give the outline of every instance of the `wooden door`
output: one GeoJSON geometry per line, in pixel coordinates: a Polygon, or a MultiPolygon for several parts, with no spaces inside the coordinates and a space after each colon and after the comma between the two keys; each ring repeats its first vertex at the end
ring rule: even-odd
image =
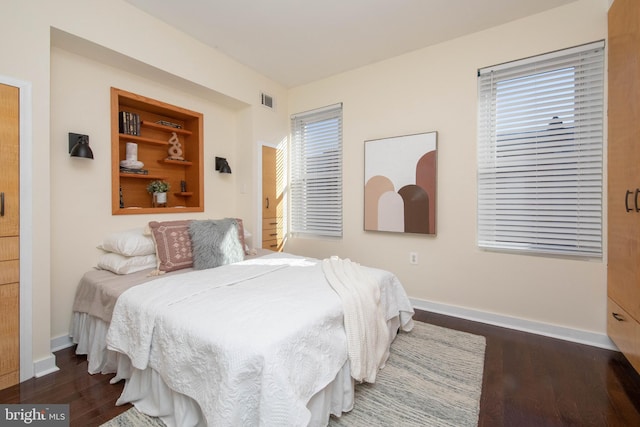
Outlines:
{"type": "Polygon", "coordinates": [[[640,3],[636,0],[616,0],[609,10],[609,54],[608,89],[609,93],[608,118],[608,301],[608,334],[637,370],[640,370],[640,166],[640,68],[640,3]]]}
{"type": "Polygon", "coordinates": [[[282,226],[282,195],[278,181],[279,171],[277,149],[263,145],[262,150],[262,193],[263,197],[262,202],[262,248],[278,251],[282,250],[283,237],[282,226]]]}
{"type": "Polygon", "coordinates": [[[19,88],[0,84],[0,389],[19,383],[19,242],[19,88]]]}

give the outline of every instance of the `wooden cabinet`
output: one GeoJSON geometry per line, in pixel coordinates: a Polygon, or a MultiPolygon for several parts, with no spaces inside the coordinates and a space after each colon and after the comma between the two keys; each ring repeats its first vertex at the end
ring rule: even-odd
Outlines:
{"type": "Polygon", "coordinates": [[[130,214],[184,212],[200,212],[204,211],[203,164],[203,114],[115,88],[111,88],[112,162],[112,214],[130,214]],[[147,185],[154,180],[163,180],[168,182],[170,186],[165,207],[154,207],[153,198],[147,191],[147,185]],[[121,170],[121,161],[126,160],[127,143],[134,143],[137,150],[137,160],[143,163],[142,169],[146,174],[121,170]],[[124,116],[130,125],[123,126],[121,121],[124,116]]]}
{"type": "Polygon", "coordinates": [[[19,252],[19,221],[20,217],[19,192],[19,88],[0,84],[0,389],[19,383],[19,344],[20,329],[19,318],[19,273],[20,269],[19,252]]]}
{"type": "Polygon", "coordinates": [[[635,368],[640,373],[640,167],[640,70],[640,3],[636,0],[616,0],[609,10],[608,99],[608,248],[607,287],[608,298],[607,330],[610,337],[635,368]]]}
{"type": "Polygon", "coordinates": [[[263,145],[262,152],[262,193],[263,197],[262,216],[262,248],[277,251],[282,251],[284,239],[283,232],[283,220],[282,193],[279,189],[278,171],[282,168],[278,168],[277,149],[263,145]]]}
{"type": "Polygon", "coordinates": [[[282,218],[274,217],[269,218],[263,218],[262,225],[262,246],[264,249],[268,249],[276,251],[282,251],[283,237],[282,218]]]}

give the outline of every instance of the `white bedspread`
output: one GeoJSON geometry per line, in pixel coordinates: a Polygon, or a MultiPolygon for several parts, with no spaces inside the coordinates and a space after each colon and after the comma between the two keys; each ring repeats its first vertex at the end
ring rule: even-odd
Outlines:
{"type": "MultiPolygon", "coordinates": [[[[171,389],[197,400],[209,426],[237,425],[268,426],[281,425],[306,426],[310,416],[306,404],[313,395],[333,380],[347,359],[346,343],[340,299],[328,285],[319,262],[285,254],[275,254],[258,259],[208,270],[195,271],[178,276],[162,278],[135,287],[123,293],[117,301],[107,339],[108,348],[127,354],[136,368],[143,369],[148,366],[159,372],[171,389]]],[[[381,285],[381,300],[390,318],[405,312],[404,329],[410,329],[412,309],[403,288],[391,273],[370,269],[381,285]]]]}

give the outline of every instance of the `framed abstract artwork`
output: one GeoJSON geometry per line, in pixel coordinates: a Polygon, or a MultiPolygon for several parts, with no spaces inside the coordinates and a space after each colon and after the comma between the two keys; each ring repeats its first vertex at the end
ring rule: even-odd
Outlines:
{"type": "Polygon", "coordinates": [[[436,189],[437,131],[410,135],[365,141],[365,163],[364,230],[369,231],[380,231],[436,235],[436,189]]]}

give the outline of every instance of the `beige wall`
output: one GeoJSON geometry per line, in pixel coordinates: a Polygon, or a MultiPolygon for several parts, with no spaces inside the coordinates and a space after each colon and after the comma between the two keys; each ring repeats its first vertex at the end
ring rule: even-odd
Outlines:
{"type": "Polygon", "coordinates": [[[334,254],[353,259],[363,264],[389,269],[398,275],[410,296],[416,299],[603,334],[605,330],[606,276],[605,262],[509,254],[481,251],[476,247],[476,73],[479,68],[606,38],[607,0],[582,0],[548,12],[438,45],[293,89],[289,95],[290,112],[295,113],[339,102],[344,104],[344,236],[343,240],[291,238],[285,249],[321,258],[334,254]],[[364,140],[431,131],[438,131],[437,188],[437,237],[363,231],[364,140]],[[409,265],[409,251],[418,252],[419,265],[409,265]]]}
{"type": "Polygon", "coordinates": [[[109,199],[108,87],[115,86],[205,112],[205,211],[202,218],[234,214],[246,217],[251,231],[256,232],[258,177],[257,145],[263,143],[275,145],[287,136],[288,114],[338,102],[344,102],[345,186],[345,234],[343,240],[292,240],[288,249],[318,257],[337,254],[397,272],[411,297],[604,333],[605,269],[603,261],[581,261],[480,252],[475,245],[475,183],[476,69],[482,67],[606,37],[606,0],[582,0],[563,8],[346,73],[289,91],[277,84],[130,6],[122,0],[5,0],[0,17],[0,75],[30,82],[33,90],[32,125],[33,157],[24,162],[33,170],[33,240],[23,243],[32,248],[32,288],[33,360],[50,357],[50,339],[67,333],[73,292],[82,273],[95,264],[96,246],[103,234],[141,224],[151,216],[110,216],[109,199]],[[439,132],[438,185],[438,235],[434,238],[362,232],[363,140],[433,130],[439,132]],[[67,154],[67,132],[89,133],[96,160],[70,159],[67,154]],[[225,177],[212,173],[213,156],[227,156],[235,173],[225,177]],[[257,105],[260,90],[276,97],[276,112],[257,105]],[[408,264],[408,251],[418,251],[420,262],[416,267],[408,264]]]}
{"type": "Polygon", "coordinates": [[[216,155],[228,157],[232,165],[237,156],[236,144],[228,143],[237,140],[235,111],[222,107],[203,98],[198,98],[128,72],[97,62],[53,46],[51,57],[51,195],[52,251],[51,256],[52,302],[52,319],[51,332],[53,337],[68,334],[72,300],[79,280],[86,269],[96,265],[96,259],[101,252],[96,247],[108,232],[142,227],[151,220],[194,218],[214,218],[236,215],[235,174],[225,175],[213,172],[213,159],[216,155]],[[112,216],[111,210],[110,86],[132,91],[204,114],[204,155],[205,161],[204,182],[206,211],[202,213],[163,215],[128,215],[112,216]],[[89,134],[94,160],[71,158],[65,149],[69,132],[89,134]]]}
{"type": "MultiPolygon", "coordinates": [[[[98,252],[95,247],[105,233],[139,225],[152,216],[110,216],[109,92],[111,85],[205,113],[205,211],[200,217],[216,217],[233,214],[247,217],[249,230],[254,230],[253,214],[255,201],[250,195],[256,182],[253,166],[257,141],[278,141],[286,135],[288,125],[285,88],[119,0],[102,1],[96,0],[6,0],[0,15],[0,75],[28,82],[32,85],[33,158],[24,161],[33,171],[33,240],[22,243],[32,248],[32,289],[33,361],[50,358],[51,338],[67,334],[73,293],[81,274],[94,265],[98,252]],[[67,132],[88,133],[96,160],[69,159],[67,151],[67,132]],[[227,157],[235,173],[223,177],[212,170],[214,155],[227,157]],[[260,90],[272,94],[283,108],[274,112],[258,106],[260,90]]],[[[185,217],[175,213],[162,219],[185,217]]]]}

